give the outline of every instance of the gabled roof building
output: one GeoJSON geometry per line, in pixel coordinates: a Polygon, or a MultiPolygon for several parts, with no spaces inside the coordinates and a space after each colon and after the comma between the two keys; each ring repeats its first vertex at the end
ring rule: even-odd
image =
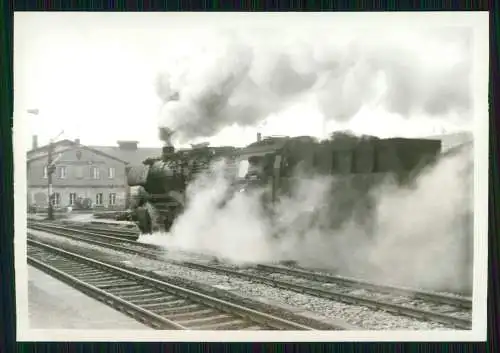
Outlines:
{"type": "MultiPolygon", "coordinates": [[[[56,208],[70,206],[77,208],[82,206],[82,201],[87,207],[112,209],[125,207],[128,190],[126,172],[127,166],[140,163],[147,158],[161,155],[161,148],[138,148],[137,141],[119,141],[117,146],[93,146],[81,144],[78,139],[74,141],[66,139],[53,143],[52,159],[55,165],[55,170],[52,176],[53,195],[52,200],[56,208]]],[[[27,198],[28,205],[46,208],[48,204],[48,172],[47,168],[49,145],[39,146],[35,135],[31,151],[27,152],[27,198]]]]}

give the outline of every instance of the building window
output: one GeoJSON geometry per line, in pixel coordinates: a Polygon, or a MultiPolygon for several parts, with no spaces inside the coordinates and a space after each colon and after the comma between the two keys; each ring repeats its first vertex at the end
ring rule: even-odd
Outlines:
{"type": "Polygon", "coordinates": [[[53,206],[58,207],[60,204],[60,193],[56,193],[58,192],[54,193],[53,192],[52,202],[53,206]]]}
{"type": "Polygon", "coordinates": [[[113,167],[109,167],[108,170],[108,177],[109,179],[113,179],[115,176],[115,168],[113,167]]]}
{"type": "Polygon", "coordinates": [[[62,166],[58,168],[58,178],[61,179],[65,179],[67,174],[67,171],[65,166],[62,166]]]}
{"type": "Polygon", "coordinates": [[[100,171],[98,167],[92,166],[91,169],[91,175],[93,179],[100,179],[100,171]]]}
{"type": "Polygon", "coordinates": [[[69,205],[72,206],[75,204],[76,200],[76,193],[70,193],[69,196],[69,205]]]}
{"type": "Polygon", "coordinates": [[[43,171],[43,178],[46,179],[48,178],[48,170],[47,166],[44,166],[43,171]]]}
{"type": "Polygon", "coordinates": [[[109,205],[113,206],[116,205],[116,193],[110,193],[109,196],[109,205]]]}
{"type": "Polygon", "coordinates": [[[76,178],[81,179],[83,178],[83,167],[79,166],[77,168],[76,166],[75,174],[76,178]]]}
{"type": "Polygon", "coordinates": [[[102,205],[103,199],[103,195],[102,193],[98,193],[97,195],[96,193],[96,205],[102,205]]]}

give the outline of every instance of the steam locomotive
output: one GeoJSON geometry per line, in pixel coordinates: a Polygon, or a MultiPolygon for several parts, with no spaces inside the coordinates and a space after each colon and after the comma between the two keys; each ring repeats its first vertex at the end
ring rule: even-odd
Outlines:
{"type": "Polygon", "coordinates": [[[230,156],[237,148],[231,147],[209,147],[205,145],[195,146],[191,149],[175,151],[172,146],[164,146],[161,158],[150,158],[144,161],[142,165],[130,167],[127,176],[127,183],[130,188],[129,207],[132,212],[132,218],[137,224],[142,233],[151,233],[155,231],[168,231],[177,217],[182,213],[186,205],[186,187],[192,181],[202,172],[208,169],[213,161],[222,157],[230,156]]]}
{"type": "MultiPolygon", "coordinates": [[[[335,187],[331,187],[328,205],[323,206],[327,209],[329,226],[333,228],[340,227],[347,218],[355,216],[366,221],[371,211],[371,190],[389,177],[394,183],[402,184],[411,182],[421,169],[433,162],[440,152],[441,142],[437,140],[394,138],[382,139],[371,136],[354,136],[347,133],[335,133],[328,140],[319,141],[311,136],[287,137],[271,137],[259,140],[243,148],[198,146],[191,149],[175,151],[173,147],[165,146],[161,157],[148,159],[142,165],[131,167],[127,177],[130,188],[130,206],[132,217],[143,234],[158,231],[168,232],[176,219],[186,208],[186,188],[202,172],[208,169],[215,160],[223,158],[229,161],[234,170],[229,191],[225,201],[229,200],[238,192],[252,192],[252,190],[265,190],[263,198],[263,206],[269,207],[271,215],[273,206],[284,196],[293,194],[298,182],[308,176],[319,175],[332,176],[335,181],[335,187]]],[[[225,207],[223,202],[219,207],[225,207]]]]}

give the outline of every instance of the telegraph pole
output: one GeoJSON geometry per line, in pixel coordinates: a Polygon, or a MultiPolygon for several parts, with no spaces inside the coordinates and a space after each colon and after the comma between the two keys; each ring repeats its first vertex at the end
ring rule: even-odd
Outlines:
{"type": "Polygon", "coordinates": [[[52,140],[49,141],[48,150],[48,160],[47,167],[48,189],[48,220],[54,220],[53,214],[52,185],[52,175],[54,171],[54,167],[52,158],[53,148],[53,144],[52,140]]]}
{"type": "MultiPolygon", "coordinates": [[[[53,212],[53,208],[52,175],[55,170],[55,161],[53,160],[54,140],[58,138],[61,134],[65,133],[63,129],[54,139],[49,139],[48,150],[47,175],[48,183],[48,220],[54,220],[53,212]]],[[[27,109],[27,113],[36,116],[38,116],[40,112],[38,108],[33,108],[31,109],[27,109]]]]}
{"type": "Polygon", "coordinates": [[[53,193],[52,176],[56,169],[56,165],[55,164],[58,160],[61,155],[55,160],[53,158],[54,146],[54,142],[60,135],[64,133],[64,129],[55,138],[49,140],[48,149],[47,177],[48,181],[48,197],[49,201],[48,210],[48,220],[54,220],[53,211],[53,193]]]}

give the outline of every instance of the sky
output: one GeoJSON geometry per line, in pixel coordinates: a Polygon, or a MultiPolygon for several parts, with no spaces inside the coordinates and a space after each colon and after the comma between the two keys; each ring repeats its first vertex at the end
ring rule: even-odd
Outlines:
{"type": "Polygon", "coordinates": [[[175,130],[174,139],[179,146],[208,140],[213,145],[244,145],[255,141],[257,130],[264,135],[310,135],[322,137],[335,130],[344,129],[382,137],[401,136],[426,136],[471,128],[473,107],[472,86],[472,32],[466,26],[448,25],[446,21],[426,21],[432,25],[423,28],[420,21],[409,21],[401,17],[382,18],[366,14],[342,16],[338,14],[272,14],[74,13],[15,13],[14,50],[14,120],[23,122],[24,136],[38,135],[39,143],[44,144],[64,130],[59,138],[78,139],[85,145],[115,145],[117,140],[138,140],[140,146],[162,146],[157,127],[167,127],[175,130]],[[39,109],[39,115],[28,114],[27,109],[39,109]]]}

